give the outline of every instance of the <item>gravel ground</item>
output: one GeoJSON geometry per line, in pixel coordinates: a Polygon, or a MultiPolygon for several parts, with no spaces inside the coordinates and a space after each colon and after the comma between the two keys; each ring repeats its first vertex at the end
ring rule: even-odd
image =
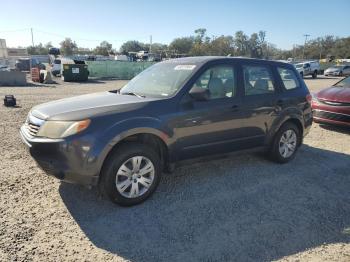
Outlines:
{"type": "MultiPolygon", "coordinates": [[[[279,165],[268,161],[260,154],[238,154],[233,157],[181,167],[172,174],[163,176],[160,186],[154,195],[142,205],[129,208],[122,208],[100,198],[95,190],[89,190],[79,186],[62,183],[51,177],[46,176],[35,164],[27,152],[19,137],[18,130],[32,106],[47,101],[80,94],[112,89],[124,85],[124,81],[94,81],[84,84],[63,84],[35,87],[0,87],[0,98],[7,94],[15,94],[20,105],[17,109],[0,106],[0,132],[2,136],[0,143],[0,261],[126,261],[269,261],[273,260],[290,261],[350,261],[350,131],[337,128],[324,128],[314,124],[295,160],[285,165],[279,165]]],[[[308,87],[314,92],[339,80],[334,78],[306,79],[308,87]]]]}

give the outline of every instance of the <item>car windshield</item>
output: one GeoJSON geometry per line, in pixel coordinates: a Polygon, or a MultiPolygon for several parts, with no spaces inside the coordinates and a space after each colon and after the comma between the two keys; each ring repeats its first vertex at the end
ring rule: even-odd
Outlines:
{"type": "Polygon", "coordinates": [[[334,85],[334,86],[339,87],[345,87],[350,88],[350,77],[348,77],[344,79],[334,85]]]}
{"type": "Polygon", "coordinates": [[[140,96],[161,97],[169,97],[175,94],[182,86],[186,80],[192,73],[196,66],[194,65],[187,65],[175,63],[167,62],[163,62],[154,65],[144,71],[135,77],[126,85],[121,89],[120,94],[132,94],[140,96]]]}

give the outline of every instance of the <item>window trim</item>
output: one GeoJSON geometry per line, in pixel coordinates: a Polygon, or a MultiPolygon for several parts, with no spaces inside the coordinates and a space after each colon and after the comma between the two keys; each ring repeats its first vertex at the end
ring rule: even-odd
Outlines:
{"type": "Polygon", "coordinates": [[[235,63],[220,62],[217,62],[213,63],[209,63],[204,66],[197,72],[198,74],[194,76],[193,77],[190,81],[188,91],[187,89],[186,93],[188,96],[190,91],[193,87],[193,86],[196,82],[205,72],[211,68],[216,67],[222,66],[226,67],[230,67],[232,70],[234,78],[234,87],[235,89],[234,96],[228,97],[224,97],[220,98],[210,99],[206,101],[201,101],[200,103],[209,103],[213,101],[217,102],[218,101],[230,101],[233,99],[237,99],[239,96],[239,92],[238,94],[239,88],[239,83],[238,79],[239,69],[238,71],[239,64],[235,63]]]}
{"type": "Polygon", "coordinates": [[[276,65],[275,69],[278,77],[281,84],[281,86],[284,92],[288,92],[296,90],[301,89],[302,86],[299,78],[299,74],[296,74],[295,70],[294,70],[291,68],[285,67],[287,66],[282,66],[276,65]],[[298,86],[296,88],[288,89],[286,88],[282,78],[278,70],[278,68],[284,69],[292,71],[294,75],[296,80],[297,80],[298,86]]]}
{"type": "Polygon", "coordinates": [[[240,65],[241,68],[240,73],[241,71],[241,75],[242,87],[241,85],[242,91],[242,96],[245,97],[261,97],[262,95],[266,96],[272,96],[276,95],[279,91],[277,80],[275,76],[274,67],[267,63],[256,63],[252,62],[252,63],[245,62],[240,65]],[[246,91],[245,86],[244,72],[244,68],[245,66],[258,67],[264,67],[268,69],[270,75],[274,90],[270,93],[258,94],[247,95],[245,91],[246,91]]]}

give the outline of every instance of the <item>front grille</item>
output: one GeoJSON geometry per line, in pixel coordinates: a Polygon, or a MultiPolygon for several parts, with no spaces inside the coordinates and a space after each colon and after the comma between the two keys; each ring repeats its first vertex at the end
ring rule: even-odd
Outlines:
{"type": "Polygon", "coordinates": [[[31,136],[35,137],[39,131],[40,127],[43,125],[44,121],[45,120],[39,119],[37,118],[30,114],[29,114],[25,123],[25,129],[27,133],[31,136]]]}
{"type": "Polygon", "coordinates": [[[327,105],[336,106],[350,106],[350,102],[339,102],[324,100],[319,100],[319,102],[327,105]]]}
{"type": "Polygon", "coordinates": [[[340,114],[327,111],[318,110],[314,110],[313,113],[314,117],[315,117],[332,120],[344,122],[346,122],[350,123],[350,115],[340,114]]]}
{"type": "Polygon", "coordinates": [[[26,125],[27,132],[32,136],[36,136],[40,128],[40,126],[33,123],[27,122],[26,125]]]}

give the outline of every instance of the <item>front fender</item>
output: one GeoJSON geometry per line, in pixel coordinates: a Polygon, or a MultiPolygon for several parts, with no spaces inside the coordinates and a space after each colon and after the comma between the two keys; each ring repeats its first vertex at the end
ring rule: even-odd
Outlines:
{"type": "Polygon", "coordinates": [[[127,137],[138,134],[152,134],[160,138],[168,147],[172,143],[171,136],[172,138],[172,133],[161,125],[161,121],[159,119],[151,117],[139,117],[135,118],[131,118],[116,123],[101,134],[96,141],[93,148],[89,151],[89,156],[87,159],[87,166],[91,168],[96,168],[96,173],[99,173],[105,160],[107,156],[114,146],[127,137]]]}

